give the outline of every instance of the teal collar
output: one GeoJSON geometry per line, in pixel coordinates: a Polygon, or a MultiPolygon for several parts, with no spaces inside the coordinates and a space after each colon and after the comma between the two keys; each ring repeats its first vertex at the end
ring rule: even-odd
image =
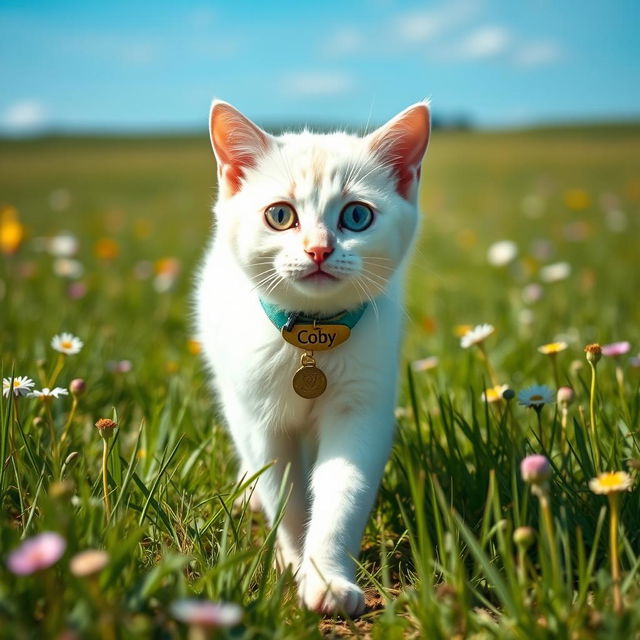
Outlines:
{"type": "Polygon", "coordinates": [[[301,312],[291,311],[287,311],[273,304],[267,302],[260,298],[259,301],[268,318],[278,330],[282,330],[291,331],[296,324],[307,324],[322,323],[339,324],[344,325],[351,329],[357,324],[362,317],[368,305],[364,303],[352,311],[345,310],[331,317],[317,316],[308,315],[301,312]]]}

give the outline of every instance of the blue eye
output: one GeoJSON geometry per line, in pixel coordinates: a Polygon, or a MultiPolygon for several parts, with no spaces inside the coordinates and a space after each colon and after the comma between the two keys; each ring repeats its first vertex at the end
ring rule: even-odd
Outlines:
{"type": "Polygon", "coordinates": [[[278,203],[267,208],[265,212],[265,217],[267,222],[274,230],[283,231],[288,229],[296,225],[298,221],[296,212],[288,203],[278,203]]]}
{"type": "Polygon", "coordinates": [[[363,231],[371,225],[374,216],[372,211],[368,206],[361,203],[350,203],[342,211],[340,215],[340,226],[349,230],[357,232],[363,231]]]}

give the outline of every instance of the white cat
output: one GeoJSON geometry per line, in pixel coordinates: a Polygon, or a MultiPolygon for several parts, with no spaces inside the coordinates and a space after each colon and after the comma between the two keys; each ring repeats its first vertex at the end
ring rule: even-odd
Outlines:
{"type": "Polygon", "coordinates": [[[274,464],[258,479],[256,491],[268,519],[273,523],[284,472],[289,468],[290,495],[277,533],[281,558],[296,571],[301,601],[316,612],[358,615],[364,610],[364,594],[355,582],[354,561],[392,443],[399,349],[402,329],[402,285],[405,262],[419,223],[416,202],[421,163],[429,140],[430,118],[427,103],[415,104],[369,135],[290,133],[275,137],[263,131],[230,105],[216,100],[211,109],[210,133],[218,168],[219,195],[215,207],[215,235],[201,271],[197,292],[197,322],[204,353],[214,375],[214,387],[245,473],[252,474],[274,460],[274,464]],[[343,325],[353,324],[349,339],[322,352],[334,333],[350,333],[343,325]],[[306,352],[306,367],[295,392],[292,381],[306,352]],[[299,332],[300,347],[289,344],[290,329],[299,332]],[[323,371],[327,389],[322,392],[323,371]]]}

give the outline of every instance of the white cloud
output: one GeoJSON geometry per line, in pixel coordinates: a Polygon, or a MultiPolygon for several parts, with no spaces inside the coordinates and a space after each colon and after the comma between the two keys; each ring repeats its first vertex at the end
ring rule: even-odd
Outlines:
{"type": "Polygon", "coordinates": [[[327,41],[324,43],[323,50],[327,55],[339,57],[356,53],[361,51],[365,48],[366,40],[365,34],[361,30],[354,27],[341,27],[327,37],[327,41]]]}
{"type": "Polygon", "coordinates": [[[454,49],[454,56],[458,59],[470,60],[494,57],[503,53],[507,50],[512,41],[512,37],[509,31],[503,27],[497,26],[487,26],[476,29],[461,41],[454,49]]]}
{"type": "Polygon", "coordinates": [[[192,28],[199,29],[207,28],[214,24],[216,19],[216,14],[211,7],[205,6],[199,6],[186,13],[184,17],[187,25],[192,28]]]}
{"type": "Polygon", "coordinates": [[[518,65],[532,67],[547,65],[561,60],[564,54],[562,47],[557,43],[549,41],[544,42],[535,42],[524,44],[516,50],[514,57],[514,62],[518,65]]]}
{"type": "Polygon", "coordinates": [[[327,96],[343,94],[349,92],[354,86],[354,82],[351,76],[345,73],[336,71],[305,71],[291,73],[284,78],[283,83],[284,89],[290,94],[309,97],[320,96],[327,96]]]}
{"type": "Polygon", "coordinates": [[[2,127],[12,132],[23,133],[33,131],[41,128],[47,122],[47,113],[43,104],[35,100],[22,100],[9,105],[5,110],[2,117],[2,127]]]}
{"type": "Polygon", "coordinates": [[[429,42],[444,32],[461,23],[467,22],[476,12],[480,3],[469,0],[460,0],[458,1],[451,1],[436,8],[409,12],[397,16],[392,26],[392,30],[400,43],[413,44],[429,42]]]}

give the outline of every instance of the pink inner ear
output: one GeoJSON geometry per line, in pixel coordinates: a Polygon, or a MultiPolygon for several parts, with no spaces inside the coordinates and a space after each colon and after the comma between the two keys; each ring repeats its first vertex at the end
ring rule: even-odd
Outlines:
{"type": "Polygon", "coordinates": [[[215,103],[211,113],[211,140],[218,164],[218,174],[220,181],[224,184],[228,196],[234,195],[240,188],[245,168],[255,166],[258,155],[264,152],[268,146],[268,135],[260,129],[233,107],[225,103],[215,103]]]}
{"type": "Polygon", "coordinates": [[[392,165],[397,181],[396,187],[398,193],[405,199],[409,197],[412,187],[420,176],[421,164],[429,139],[430,127],[429,112],[426,104],[420,104],[409,108],[372,134],[373,139],[371,145],[372,149],[376,150],[384,162],[392,165]]]}

